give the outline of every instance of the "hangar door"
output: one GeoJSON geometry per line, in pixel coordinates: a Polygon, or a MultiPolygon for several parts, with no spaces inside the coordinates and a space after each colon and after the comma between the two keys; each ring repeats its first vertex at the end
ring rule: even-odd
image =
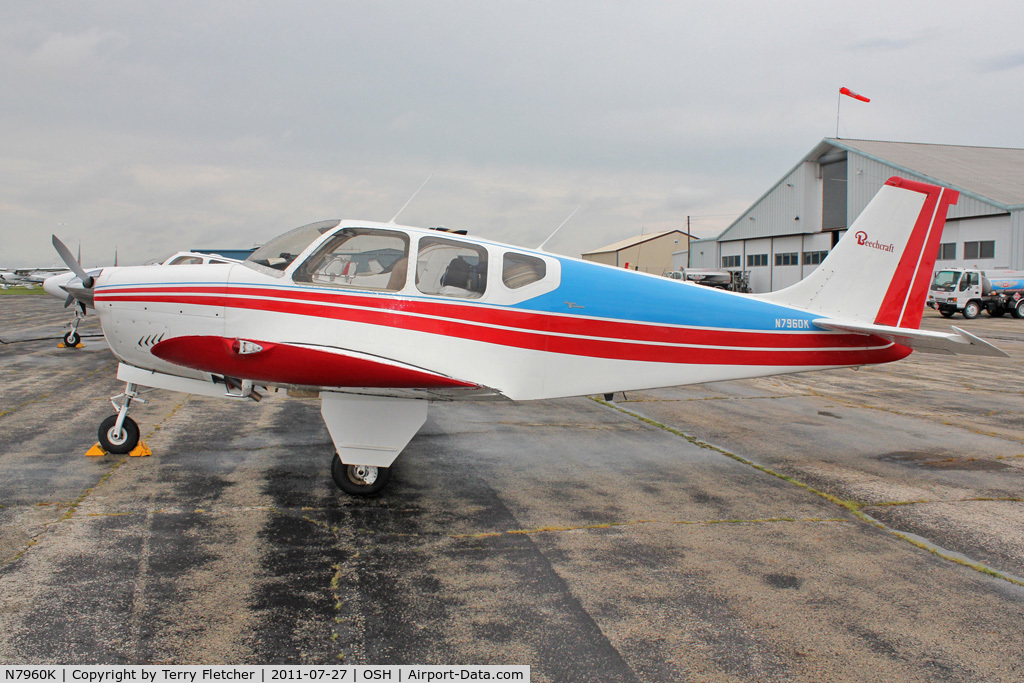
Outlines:
{"type": "Polygon", "coordinates": [[[822,165],[823,192],[822,211],[822,227],[824,231],[841,229],[847,227],[847,159],[822,165]]]}

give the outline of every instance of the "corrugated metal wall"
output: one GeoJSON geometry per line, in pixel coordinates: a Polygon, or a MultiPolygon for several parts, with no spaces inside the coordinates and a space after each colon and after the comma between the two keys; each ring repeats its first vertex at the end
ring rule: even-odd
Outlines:
{"type": "Polygon", "coordinates": [[[722,237],[729,240],[768,237],[780,234],[795,234],[815,232],[820,229],[820,210],[815,214],[808,215],[808,210],[813,211],[813,206],[820,206],[820,199],[815,200],[815,195],[820,195],[820,185],[815,178],[815,164],[802,164],[790,173],[756,203],[733,224],[722,237]]]}
{"type": "MultiPolygon", "coordinates": [[[[805,161],[794,169],[758,200],[719,237],[720,242],[693,242],[689,261],[692,267],[721,268],[721,255],[747,254],[747,241],[798,234],[810,235],[803,245],[805,250],[829,249],[832,235],[820,233],[822,226],[823,182],[818,161],[805,161]]],[[[890,177],[898,176],[927,181],[922,177],[907,173],[887,164],[873,160],[850,150],[847,154],[846,200],[847,226],[858,216],[890,177]]],[[[1006,210],[961,193],[959,203],[951,208],[948,217],[954,219],[1006,215],[1006,210]]],[[[1017,210],[1010,213],[1009,258],[1011,268],[1024,269],[1024,210],[1017,210]]],[[[816,266],[802,267],[804,276],[816,266]]],[[[958,250],[962,250],[964,236],[960,234],[958,250]]]]}
{"type": "Polygon", "coordinates": [[[1011,221],[1010,254],[1010,268],[1024,270],[1024,211],[1021,210],[1011,211],[1010,217],[1011,221]]]}
{"type": "MultiPolygon", "coordinates": [[[[911,179],[925,181],[925,179],[896,169],[890,165],[881,163],[850,151],[848,158],[848,215],[849,225],[855,217],[859,215],[887,180],[893,176],[907,177],[911,179]]],[[[948,218],[960,218],[1003,214],[1006,212],[1002,209],[968,196],[961,195],[958,204],[950,208],[948,218]]]]}
{"type": "Polygon", "coordinates": [[[690,242],[690,267],[697,268],[720,268],[720,243],[715,240],[694,240],[690,242]]]}

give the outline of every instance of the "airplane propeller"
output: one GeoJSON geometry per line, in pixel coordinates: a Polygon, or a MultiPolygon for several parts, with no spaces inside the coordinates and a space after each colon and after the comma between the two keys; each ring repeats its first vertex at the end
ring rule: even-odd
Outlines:
{"type": "Polygon", "coordinates": [[[56,235],[52,235],[52,242],[54,247],[62,259],[72,272],[80,278],[84,287],[91,288],[94,282],[92,277],[88,275],[66,246],[56,235]]]}
{"type": "Polygon", "coordinates": [[[61,287],[69,293],[65,303],[65,309],[77,300],[84,313],[85,306],[92,306],[93,300],[93,294],[92,289],[95,281],[94,277],[88,274],[66,246],[56,235],[52,235],[53,246],[69,269],[75,274],[80,281],[81,285],[76,285],[73,280],[65,283],[61,287]]]}

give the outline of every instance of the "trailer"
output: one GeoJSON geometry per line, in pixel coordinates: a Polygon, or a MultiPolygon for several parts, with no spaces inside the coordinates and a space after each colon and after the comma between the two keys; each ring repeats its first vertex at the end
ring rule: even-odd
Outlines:
{"type": "Polygon", "coordinates": [[[927,305],[937,310],[945,317],[951,317],[959,311],[966,319],[976,318],[985,309],[991,317],[1000,317],[1009,312],[1014,318],[1024,318],[1024,271],[983,271],[976,269],[950,268],[940,270],[935,273],[929,292],[927,305]]]}

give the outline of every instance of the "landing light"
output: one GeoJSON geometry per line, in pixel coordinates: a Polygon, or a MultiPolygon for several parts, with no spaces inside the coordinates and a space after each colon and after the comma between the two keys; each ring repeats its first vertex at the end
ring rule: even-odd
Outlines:
{"type": "Polygon", "coordinates": [[[235,339],[232,344],[232,348],[233,352],[239,355],[246,355],[255,354],[263,351],[264,350],[262,346],[254,342],[240,339],[235,339]]]}

